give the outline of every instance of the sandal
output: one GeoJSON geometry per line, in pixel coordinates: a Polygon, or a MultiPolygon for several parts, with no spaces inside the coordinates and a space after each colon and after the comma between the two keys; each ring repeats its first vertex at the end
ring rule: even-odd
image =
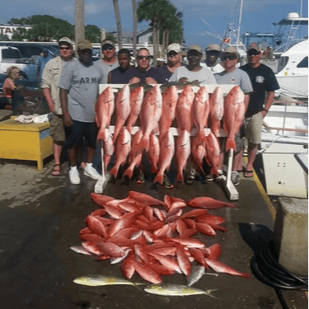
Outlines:
{"type": "Polygon", "coordinates": [[[252,178],[254,174],[253,170],[247,170],[245,169],[244,173],[244,177],[247,178],[252,178]]]}
{"type": "Polygon", "coordinates": [[[54,164],[53,170],[51,174],[54,176],[59,176],[60,174],[61,167],[60,169],[61,164],[54,164]]]}

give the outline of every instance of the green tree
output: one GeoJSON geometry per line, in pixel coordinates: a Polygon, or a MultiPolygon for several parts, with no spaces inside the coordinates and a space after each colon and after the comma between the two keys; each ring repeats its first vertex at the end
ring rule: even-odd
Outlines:
{"type": "Polygon", "coordinates": [[[28,39],[28,31],[24,28],[17,28],[15,32],[14,32],[12,37],[12,41],[22,41],[24,39],[28,39]]]}
{"type": "Polygon", "coordinates": [[[8,36],[4,34],[0,34],[0,41],[9,41],[9,37],[8,36]]]}
{"type": "Polygon", "coordinates": [[[101,36],[101,32],[99,28],[97,26],[93,25],[87,25],[85,28],[85,37],[90,40],[94,43],[100,43],[101,36]]]}

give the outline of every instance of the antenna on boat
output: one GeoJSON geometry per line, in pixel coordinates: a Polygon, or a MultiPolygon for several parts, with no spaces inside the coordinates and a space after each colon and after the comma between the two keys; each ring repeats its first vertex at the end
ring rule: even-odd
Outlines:
{"type": "Polygon", "coordinates": [[[240,32],[242,17],[243,4],[243,0],[241,0],[240,3],[240,7],[239,20],[237,34],[237,43],[239,43],[240,36],[240,32]]]}

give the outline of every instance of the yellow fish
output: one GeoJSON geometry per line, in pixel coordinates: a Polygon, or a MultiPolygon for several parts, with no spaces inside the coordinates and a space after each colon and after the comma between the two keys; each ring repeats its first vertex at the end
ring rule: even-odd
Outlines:
{"type": "Polygon", "coordinates": [[[116,285],[131,285],[135,286],[137,285],[141,285],[144,283],[134,283],[125,279],[118,278],[110,276],[96,275],[88,275],[86,276],[82,276],[77,278],[73,280],[74,283],[82,285],[91,286],[95,286],[116,285]]]}

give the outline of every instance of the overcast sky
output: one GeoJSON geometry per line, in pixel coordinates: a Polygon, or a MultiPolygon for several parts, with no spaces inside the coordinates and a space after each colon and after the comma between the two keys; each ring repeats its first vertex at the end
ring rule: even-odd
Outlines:
{"type": "MultiPolygon", "coordinates": [[[[204,48],[211,43],[220,43],[219,37],[222,38],[228,23],[234,21],[237,28],[239,16],[239,0],[214,0],[210,1],[204,0],[171,0],[171,3],[175,5],[184,14],[183,21],[185,42],[187,46],[191,44],[199,44],[204,48]],[[210,35],[210,31],[214,36],[210,35]]],[[[277,29],[272,24],[286,17],[289,12],[295,12],[300,13],[301,5],[301,0],[244,0],[241,29],[241,33],[248,32],[272,32],[277,29]]],[[[5,24],[12,18],[20,18],[35,15],[49,15],[66,20],[74,25],[74,0],[69,0],[65,1],[61,0],[28,0],[24,1],[20,0],[1,0],[0,20],[0,24],[5,24]]],[[[85,0],[85,24],[92,24],[110,31],[116,30],[115,18],[113,4],[113,0],[85,0]]],[[[130,0],[119,0],[120,12],[123,31],[132,31],[132,6],[130,0]]],[[[308,1],[303,0],[303,17],[308,17],[308,1]]],[[[143,30],[148,28],[149,23],[143,23],[138,25],[138,30],[143,30]]]]}

